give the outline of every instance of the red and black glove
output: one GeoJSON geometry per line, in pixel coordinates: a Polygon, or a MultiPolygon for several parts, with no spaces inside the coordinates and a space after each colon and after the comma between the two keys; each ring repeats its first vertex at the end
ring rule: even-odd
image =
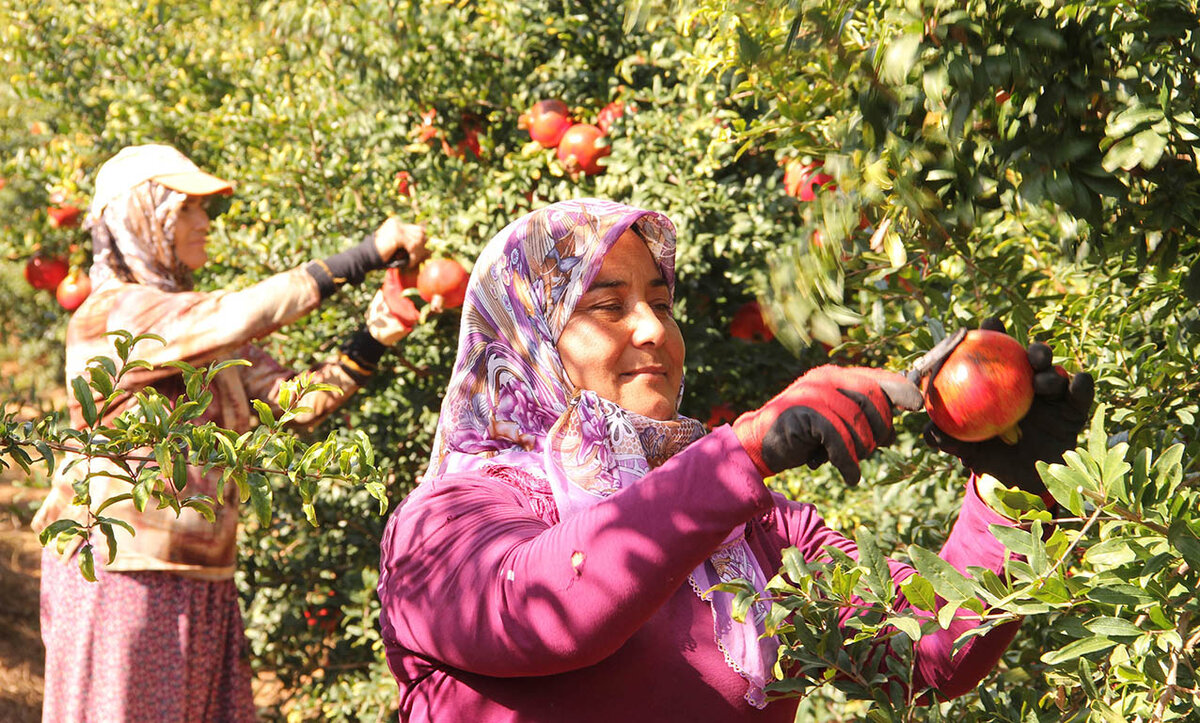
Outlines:
{"type": "MultiPolygon", "coordinates": [[[[998,437],[978,442],[965,442],[951,437],[930,421],[925,427],[924,438],[930,447],[957,456],[966,468],[978,475],[990,474],[1006,486],[1016,486],[1023,490],[1040,495],[1050,503],[1050,499],[1036,468],[1037,462],[1062,463],[1064,451],[1075,448],[1078,436],[1089,418],[1094,395],[1094,380],[1087,371],[1070,375],[1060,367],[1053,366],[1053,353],[1047,344],[1035,342],[1027,347],[1027,355],[1033,370],[1034,399],[1029,411],[1018,423],[1021,433],[1016,444],[1007,443],[998,437]]],[[[982,323],[980,328],[1005,333],[1004,325],[997,319],[990,318],[982,323]]],[[[930,377],[936,374],[940,364],[931,365],[930,377]]],[[[949,356],[952,347],[943,353],[949,356]]]]}
{"type": "Polygon", "coordinates": [[[892,420],[895,409],[917,410],[923,406],[919,389],[902,375],[878,369],[822,366],[808,372],[759,409],[741,415],[733,422],[733,430],[763,477],[802,465],[814,468],[828,460],[835,466],[849,485],[857,484],[860,478],[859,462],[876,448],[891,443],[895,437],[892,420]]]}

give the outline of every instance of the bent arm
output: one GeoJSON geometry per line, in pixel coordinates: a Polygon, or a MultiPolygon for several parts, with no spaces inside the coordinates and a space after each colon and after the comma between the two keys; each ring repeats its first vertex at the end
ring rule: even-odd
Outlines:
{"type": "Polygon", "coordinates": [[[385,641],[462,670],[499,677],[548,675],[589,666],[612,654],[649,619],[734,528],[770,508],[771,498],[751,463],[727,427],[705,437],[633,485],[552,527],[532,513],[520,493],[478,474],[446,478],[413,495],[393,514],[385,534],[379,590],[385,641]]]}
{"type": "MultiPolygon", "coordinates": [[[[960,608],[949,628],[924,635],[916,645],[913,687],[918,690],[930,686],[945,698],[953,698],[971,690],[995,665],[1016,634],[1019,623],[1005,624],[967,642],[957,654],[952,654],[954,640],[980,623],[972,612],[960,608]]],[[[983,567],[1001,574],[1008,553],[987,529],[990,524],[1015,524],[988,508],[979,497],[972,479],[967,488],[960,514],[939,553],[940,557],[965,575],[969,566],[983,567]]],[[[812,505],[796,503],[780,499],[777,506],[781,513],[782,531],[807,560],[829,559],[822,547],[832,546],[857,559],[858,555],[855,542],[827,527],[812,505]]],[[[890,572],[897,589],[896,608],[903,609],[911,607],[899,590],[899,585],[916,571],[909,566],[889,559],[890,572]]],[[[853,616],[853,610],[847,610],[845,617],[853,616]]]]}

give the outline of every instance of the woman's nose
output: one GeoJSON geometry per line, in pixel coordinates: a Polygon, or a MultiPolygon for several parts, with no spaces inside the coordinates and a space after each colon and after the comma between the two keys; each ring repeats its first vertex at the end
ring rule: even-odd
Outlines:
{"type": "Polygon", "coordinates": [[[633,330],[632,341],[635,346],[651,345],[656,346],[662,343],[665,337],[666,329],[663,321],[652,307],[647,302],[640,302],[634,306],[633,319],[633,330]]]}

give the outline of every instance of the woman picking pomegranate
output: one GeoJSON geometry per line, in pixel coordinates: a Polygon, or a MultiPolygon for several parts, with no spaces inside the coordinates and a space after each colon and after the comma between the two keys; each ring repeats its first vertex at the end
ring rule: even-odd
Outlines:
{"type": "MultiPolygon", "coordinates": [[[[763,479],[786,469],[830,461],[851,483],[859,478],[858,461],[893,440],[893,413],[922,405],[918,388],[901,375],[875,369],[822,367],[809,371],[761,408],[707,434],[699,421],[679,415],[685,349],[673,315],[675,230],[661,214],[604,201],[584,199],[551,205],[513,222],[487,245],[475,266],[466,294],[458,355],[443,405],[430,465],[419,486],[392,515],[382,544],[381,623],[390,667],[400,686],[400,718],[407,721],[793,721],[797,702],[765,699],[778,644],[764,635],[761,614],[739,623],[730,616],[730,595],[708,591],[722,581],[744,577],[761,589],[780,565],[782,549],[796,545],[808,559],[820,558],[827,544],[855,554],[854,543],[826,526],[814,508],[769,492],[763,479]]],[[[952,697],[971,689],[996,661],[1017,630],[1012,624],[975,637],[953,656],[952,641],[976,623],[965,616],[917,645],[916,684],[952,697]]],[[[972,482],[941,556],[961,570],[970,564],[1001,570],[1006,550],[988,533],[988,524],[1013,524],[983,504],[972,482]]],[[[911,570],[892,562],[893,580],[904,580],[911,570]]]]}
{"type": "MultiPolygon", "coordinates": [[[[133,393],[150,386],[172,400],[184,394],[182,375],[167,363],[180,360],[198,366],[228,358],[248,359],[253,366],[228,368],[215,378],[212,403],[196,424],[212,421],[240,433],[251,429],[250,400],[260,399],[275,408],[280,385],[297,373],[282,366],[253,342],[315,309],[343,283],[361,283],[367,272],[396,257],[418,263],[426,254],[423,229],[388,218],[370,238],[348,251],[283,272],[241,290],[194,291],[193,272],[205,265],[209,220],[204,204],[212,194],[232,192],[232,184],[203,171],[178,150],[164,144],[127,147],[100,167],[87,223],[93,240],[92,293],[71,318],[66,333],[67,380],[84,373],[89,360],[100,355],[117,358],[109,331],[157,334],[166,342],[140,341],[132,356],[150,361],[152,368],[131,370],[123,379],[124,399],[105,422],[134,405],[133,393]]],[[[79,538],[59,556],[47,548],[42,561],[42,634],[46,649],[44,720],[228,721],[256,720],[238,598],[234,583],[238,506],[237,487],[229,484],[212,524],[192,509],[138,511],[129,500],[105,508],[104,515],[126,521],[137,534],[119,533],[118,554],[97,571],[95,584],[82,579],[76,559],[79,538]]],[[[296,419],[297,425],[314,425],[344,402],[366,380],[388,345],[398,342],[410,330],[389,314],[379,293],[367,313],[368,324],[345,341],[337,358],[311,367],[316,379],[337,389],[312,393],[305,402],[313,411],[296,419]]],[[[86,519],[87,511],[72,507],[73,486],[87,466],[82,464],[59,476],[32,524],[38,532],[59,518],[86,519]]],[[[103,476],[108,466],[99,459],[91,461],[91,495],[96,504],[129,490],[127,483],[103,476]]],[[[215,499],[221,472],[190,468],[184,494],[205,494],[215,499]]],[[[83,428],[81,406],[73,397],[68,403],[72,425],[83,428]]],[[[107,551],[104,540],[95,540],[95,550],[107,551]]]]}

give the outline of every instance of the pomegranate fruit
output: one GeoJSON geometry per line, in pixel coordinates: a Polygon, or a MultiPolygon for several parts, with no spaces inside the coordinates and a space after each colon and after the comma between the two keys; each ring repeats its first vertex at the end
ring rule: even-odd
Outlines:
{"type": "Polygon", "coordinates": [[[710,415],[705,425],[711,430],[723,424],[732,423],[739,414],[724,401],[710,408],[710,415]]]}
{"type": "Polygon", "coordinates": [[[558,146],[557,157],[570,172],[581,171],[587,175],[595,175],[603,172],[606,168],[599,164],[599,160],[611,153],[611,147],[606,144],[601,145],[600,141],[604,138],[604,133],[596,126],[582,123],[571,126],[562,137],[558,146]]]}
{"type": "Polygon", "coordinates": [[[79,208],[72,205],[57,207],[49,207],[47,210],[50,225],[54,228],[72,228],[78,225],[81,212],[79,208]]]}
{"type": "Polygon", "coordinates": [[[56,289],[59,284],[67,275],[69,271],[68,263],[65,258],[54,256],[54,257],[38,254],[28,259],[24,268],[24,276],[26,280],[33,288],[41,290],[49,290],[56,289]]]}
{"type": "Polygon", "coordinates": [[[543,100],[535,103],[526,114],[522,116],[522,127],[527,128],[532,139],[536,141],[545,148],[551,148],[558,145],[562,137],[572,125],[569,108],[565,103],[559,100],[543,100]]]}
{"type": "Polygon", "coordinates": [[[1020,431],[1017,424],[1030,409],[1033,399],[1033,370],[1024,347],[1007,334],[986,330],[971,330],[951,353],[933,379],[922,384],[926,409],[932,421],[945,433],[961,441],[976,442],[999,436],[1003,440],[1011,444],[1019,439],[1020,431]]]}
{"type": "Polygon", "coordinates": [[[796,161],[792,161],[786,164],[784,182],[786,192],[802,201],[810,202],[815,200],[817,191],[834,180],[832,176],[817,170],[823,166],[823,162],[819,161],[805,164],[796,161]]]}
{"type": "Polygon", "coordinates": [[[460,263],[452,259],[443,258],[428,260],[422,264],[417,279],[417,289],[422,299],[443,308],[456,308],[464,302],[469,275],[460,263]]]}
{"type": "Polygon", "coordinates": [[[775,336],[765,321],[762,314],[761,309],[757,301],[751,301],[742,305],[733,315],[730,326],[730,333],[732,337],[754,342],[769,342],[775,336]]]}
{"type": "Polygon", "coordinates": [[[603,108],[598,114],[596,125],[603,133],[607,134],[615,121],[623,116],[625,112],[625,106],[623,102],[619,100],[614,100],[603,108]]]}
{"type": "Polygon", "coordinates": [[[59,304],[67,311],[73,311],[79,307],[89,295],[91,290],[91,284],[89,276],[76,267],[58,284],[56,291],[56,298],[59,304]]]}

